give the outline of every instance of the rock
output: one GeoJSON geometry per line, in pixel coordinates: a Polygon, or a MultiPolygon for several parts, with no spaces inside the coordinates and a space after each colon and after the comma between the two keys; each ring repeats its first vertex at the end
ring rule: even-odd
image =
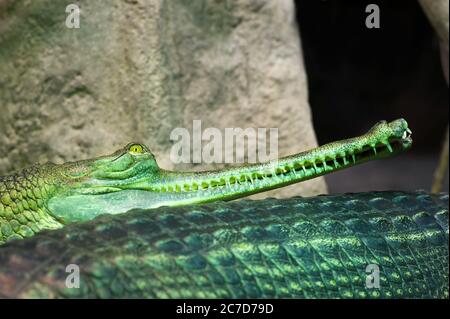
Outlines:
{"type": "MultiPolygon", "coordinates": [[[[170,133],[177,127],[192,128],[193,120],[201,119],[203,128],[215,127],[223,131],[225,127],[278,128],[278,156],[284,156],[317,146],[307,95],[307,83],[292,0],[275,1],[149,0],[76,1],[80,8],[80,28],[68,28],[65,23],[67,1],[57,0],[26,1],[0,0],[0,169],[2,175],[33,163],[51,161],[58,163],[88,158],[109,153],[131,141],[140,141],[148,145],[155,154],[160,166],[167,169],[194,169],[217,168],[224,165],[193,165],[173,164],[168,157],[174,141],[170,141],[170,133]]],[[[327,192],[324,180],[320,178],[259,196],[313,195],[327,192]]]]}
{"type": "Polygon", "coordinates": [[[428,18],[436,31],[441,42],[446,48],[448,52],[449,42],[449,0],[418,0],[428,18]]]}

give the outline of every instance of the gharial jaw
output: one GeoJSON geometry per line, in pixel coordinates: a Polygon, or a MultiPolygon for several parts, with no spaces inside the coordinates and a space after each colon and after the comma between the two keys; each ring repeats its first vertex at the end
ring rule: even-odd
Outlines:
{"type": "MultiPolygon", "coordinates": [[[[133,185],[134,188],[160,193],[183,194],[189,195],[184,197],[189,198],[189,203],[204,202],[216,200],[228,200],[242,197],[310,179],[372,160],[391,157],[408,149],[412,146],[411,132],[405,120],[401,119],[389,123],[382,121],[378,123],[367,133],[361,136],[327,144],[314,149],[265,163],[229,168],[217,171],[211,171],[184,173],[165,171],[161,171],[159,180],[149,183],[141,181],[133,185]]],[[[177,205],[176,201],[167,204],[177,205]]]]}

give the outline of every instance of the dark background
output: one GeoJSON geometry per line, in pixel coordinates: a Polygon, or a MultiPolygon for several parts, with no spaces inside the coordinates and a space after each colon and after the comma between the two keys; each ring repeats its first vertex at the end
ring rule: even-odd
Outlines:
{"type": "MultiPolygon", "coordinates": [[[[296,9],[309,85],[309,97],[316,133],[320,144],[365,133],[374,123],[382,119],[391,120],[402,117],[407,120],[413,132],[414,143],[412,150],[394,159],[373,162],[361,166],[326,176],[330,192],[347,192],[372,190],[400,189],[405,190],[430,189],[448,122],[448,88],[442,71],[438,39],[417,1],[413,0],[358,1],[346,0],[296,0],[296,9]],[[380,7],[380,29],[369,29],[364,25],[367,14],[364,9],[372,2],[380,7]]],[[[448,192],[448,170],[444,189],[448,192]]]]}

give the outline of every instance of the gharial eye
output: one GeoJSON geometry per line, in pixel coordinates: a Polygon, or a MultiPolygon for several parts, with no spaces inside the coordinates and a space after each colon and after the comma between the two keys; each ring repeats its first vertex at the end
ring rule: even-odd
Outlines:
{"type": "Polygon", "coordinates": [[[144,151],[144,149],[142,145],[138,144],[135,144],[131,145],[129,149],[130,153],[138,154],[142,154],[144,151]]]}

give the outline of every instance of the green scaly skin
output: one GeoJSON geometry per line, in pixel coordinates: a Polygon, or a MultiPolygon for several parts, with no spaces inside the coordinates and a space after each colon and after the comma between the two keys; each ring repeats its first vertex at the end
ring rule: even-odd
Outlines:
{"type": "Polygon", "coordinates": [[[10,240],[32,236],[43,229],[56,229],[75,221],[87,221],[104,214],[120,214],[135,208],[147,209],[163,206],[176,206],[224,200],[230,200],[299,182],[369,161],[393,156],[410,148],[412,142],[407,122],[401,118],[389,123],[382,121],[378,123],[367,133],[361,136],[327,144],[311,150],[262,164],[247,165],[214,171],[194,172],[173,172],[159,168],[153,155],[145,146],[138,144],[131,144],[111,155],[83,161],[67,163],[61,165],[49,164],[32,167],[14,175],[0,178],[0,244],[10,240]]]}
{"type": "Polygon", "coordinates": [[[139,210],[120,215],[106,215],[92,221],[72,224],[63,229],[39,234],[32,238],[6,244],[0,251],[0,298],[61,298],[65,297],[88,298],[423,298],[448,298],[449,273],[448,268],[448,194],[437,194],[393,192],[362,193],[276,200],[222,202],[178,207],[163,207],[149,211],[139,210]],[[66,287],[66,267],[72,264],[79,266],[79,289],[66,287]],[[366,283],[375,283],[369,276],[375,269],[373,265],[377,265],[379,270],[379,287],[369,288],[366,283]]]}

